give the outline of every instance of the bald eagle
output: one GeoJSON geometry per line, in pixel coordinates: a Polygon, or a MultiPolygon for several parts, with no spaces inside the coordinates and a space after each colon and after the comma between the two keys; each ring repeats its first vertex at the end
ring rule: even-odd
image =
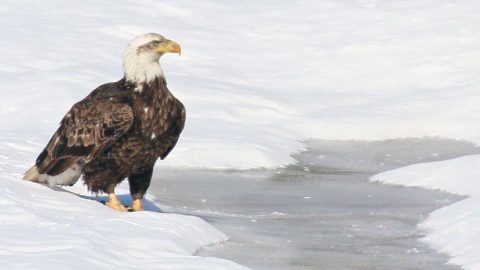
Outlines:
{"type": "Polygon", "coordinates": [[[34,166],[25,173],[24,178],[26,180],[54,185],[74,185],[83,174],[83,179],[89,190],[95,193],[102,192],[108,194],[107,206],[119,211],[127,211],[115,195],[115,186],[128,177],[131,195],[133,200],[131,208],[135,211],[143,210],[142,200],[150,184],[154,165],[158,158],[164,159],[175,146],[184,127],[186,113],[183,105],[169,90],[159,60],[164,53],[182,53],[179,44],[156,33],[150,33],[134,38],[127,47],[123,61],[124,77],[118,81],[101,85],[69,110],[43,151],[39,154],[34,166]]]}

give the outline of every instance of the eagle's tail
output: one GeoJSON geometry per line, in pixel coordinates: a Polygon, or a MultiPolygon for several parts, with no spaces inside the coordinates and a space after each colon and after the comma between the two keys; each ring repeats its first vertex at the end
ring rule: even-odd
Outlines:
{"type": "Polygon", "coordinates": [[[40,175],[38,171],[38,167],[34,165],[24,173],[24,175],[23,179],[26,180],[34,182],[39,182],[40,175]]]}

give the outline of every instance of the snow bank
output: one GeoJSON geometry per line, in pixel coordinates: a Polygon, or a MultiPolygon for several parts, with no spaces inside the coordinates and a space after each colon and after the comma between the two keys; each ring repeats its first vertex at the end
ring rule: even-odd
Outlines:
{"type": "Polygon", "coordinates": [[[471,155],[443,161],[416,164],[378,174],[370,178],[374,181],[379,181],[392,184],[399,184],[407,186],[418,186],[445,191],[462,195],[480,196],[480,155],[471,155]]]}
{"type": "MultiPolygon", "coordinates": [[[[37,148],[27,143],[5,143],[1,137],[0,144],[0,204],[0,265],[5,269],[80,269],[174,269],[183,270],[187,269],[206,270],[216,269],[221,270],[248,269],[227,260],[192,256],[199,248],[226,240],[226,236],[201,219],[196,217],[147,211],[132,213],[122,213],[113,211],[96,201],[78,197],[70,193],[55,191],[41,185],[21,180],[22,165],[33,158],[37,148]]],[[[154,205],[147,201],[147,210],[156,210],[154,205]]],[[[120,194],[128,194],[128,187],[118,190],[120,194]]],[[[73,187],[79,190],[85,190],[80,186],[73,187]]]]}
{"type": "Polygon", "coordinates": [[[433,212],[420,226],[430,233],[423,239],[436,249],[452,256],[450,263],[461,265],[466,269],[480,269],[480,258],[478,254],[478,246],[480,242],[480,165],[480,155],[471,155],[450,160],[412,165],[373,176],[371,180],[389,184],[424,187],[433,189],[437,189],[462,195],[467,195],[471,197],[433,212]]]}

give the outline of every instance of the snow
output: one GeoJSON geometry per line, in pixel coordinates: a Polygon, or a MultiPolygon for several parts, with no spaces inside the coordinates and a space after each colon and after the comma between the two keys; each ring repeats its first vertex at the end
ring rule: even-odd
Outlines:
{"type": "Polygon", "coordinates": [[[415,164],[402,168],[382,173],[372,177],[372,180],[393,183],[400,183],[406,186],[419,186],[446,191],[457,194],[463,195],[480,196],[480,187],[479,183],[480,169],[478,165],[480,161],[480,155],[470,155],[443,161],[415,164]]]}
{"type": "MultiPolygon", "coordinates": [[[[188,256],[199,246],[224,240],[223,236],[204,223],[192,218],[145,213],[123,215],[109,212],[93,205],[18,181],[19,175],[31,165],[69,107],[99,85],[121,78],[122,54],[127,44],[135,35],[156,31],[181,44],[182,56],[166,55],[161,61],[170,89],[186,105],[188,117],[185,130],[176,148],[161,166],[249,169],[261,167],[272,168],[292,162],[291,154],[303,148],[301,141],[309,138],[347,140],[375,140],[407,137],[440,136],[480,143],[480,91],[480,18],[480,3],[472,0],[452,1],[421,0],[417,1],[332,0],[316,1],[156,1],[150,0],[98,1],[88,0],[77,2],[53,0],[49,1],[3,1],[0,5],[1,40],[0,98],[0,182],[6,195],[9,189],[13,195],[4,197],[7,213],[0,218],[2,237],[13,227],[23,231],[10,251],[3,242],[0,254],[35,256],[37,252],[59,249],[66,256],[113,256],[107,264],[132,263],[111,249],[107,238],[121,236],[104,231],[108,226],[146,236],[158,226],[166,229],[160,234],[173,242],[156,248],[137,250],[125,234],[119,245],[135,256],[142,256],[148,269],[157,259],[180,269],[226,267],[227,262],[188,256]],[[183,222],[198,224],[201,244],[177,229],[183,222]],[[67,226],[69,218],[78,218],[88,213],[94,216],[95,223],[79,223],[77,236],[67,226]],[[123,222],[134,217],[150,225],[143,227],[123,222]],[[200,263],[189,264],[180,260],[181,255],[200,263]],[[55,231],[63,233],[61,240],[52,237],[55,231]],[[85,235],[101,237],[103,241],[92,240],[85,235]],[[184,240],[168,238],[177,233],[184,240]],[[46,240],[59,243],[48,246],[46,240]],[[162,219],[172,222],[163,226],[162,219]],[[55,223],[50,227],[37,225],[55,223]]],[[[461,176],[475,168],[467,159],[452,162],[442,186],[429,177],[436,171],[425,167],[431,174],[416,175],[411,184],[424,185],[456,192],[464,185],[474,190],[478,185],[461,176]]],[[[454,241],[437,235],[432,243],[440,249],[459,255],[453,259],[471,268],[480,261],[464,252],[468,246],[480,243],[460,242],[452,249],[454,243],[465,239],[458,236],[454,241]]],[[[432,227],[442,224],[435,214],[450,210],[460,218],[463,210],[453,206],[431,215],[432,227]]],[[[33,263],[37,260],[47,267],[47,256],[30,260],[6,260],[2,265],[33,263]]],[[[455,224],[474,225],[474,217],[465,216],[455,224]]],[[[472,197],[466,201],[474,207],[476,195],[467,190],[472,197]]],[[[464,232],[451,230],[457,235],[464,232]]]]}
{"type": "Polygon", "coordinates": [[[135,213],[117,213],[105,207],[100,207],[98,202],[90,201],[50,190],[42,186],[35,186],[29,183],[18,183],[18,179],[2,179],[1,186],[4,196],[1,200],[2,207],[0,215],[1,225],[0,261],[3,267],[13,269],[51,269],[52,265],[62,269],[96,269],[103,268],[138,269],[138,264],[144,269],[246,269],[231,262],[210,258],[191,256],[199,247],[227,239],[224,235],[197,217],[168,214],[160,214],[146,211],[135,213]]]}
{"type": "Polygon", "coordinates": [[[416,164],[378,174],[372,177],[371,180],[389,184],[424,187],[432,189],[436,189],[470,197],[461,201],[433,212],[420,226],[430,233],[423,239],[436,249],[452,256],[450,263],[461,265],[466,269],[480,269],[480,263],[477,247],[480,242],[480,213],[479,209],[480,203],[480,186],[479,182],[480,176],[480,155],[470,155],[449,160],[416,164]]]}
{"type": "MultiPolygon", "coordinates": [[[[7,156],[0,157],[0,188],[2,195],[0,199],[0,260],[1,268],[18,269],[51,269],[52,265],[60,269],[138,269],[140,265],[142,269],[191,269],[246,270],[247,268],[226,260],[193,256],[199,248],[227,240],[227,236],[198,217],[162,213],[158,213],[158,208],[151,204],[151,198],[147,197],[146,206],[147,211],[127,213],[116,212],[102,205],[97,201],[79,197],[67,192],[55,191],[45,186],[21,180],[22,166],[35,157],[36,148],[27,142],[5,143],[16,139],[12,138],[0,138],[0,151],[7,156]]],[[[81,184],[67,189],[82,195],[89,195],[81,184]]],[[[128,185],[122,185],[117,191],[120,194],[128,194],[128,185]]]]}
{"type": "Polygon", "coordinates": [[[222,168],[241,168],[274,167],[294,161],[289,155],[303,147],[299,141],[310,138],[331,139],[364,139],[371,140],[417,136],[442,136],[480,142],[480,133],[470,125],[480,121],[479,69],[480,53],[478,49],[479,28],[478,17],[479,5],[471,1],[455,2],[426,0],[409,3],[398,1],[356,1],[352,2],[324,1],[292,3],[288,1],[240,2],[202,1],[198,2],[184,1],[105,1],[101,3],[91,0],[78,3],[52,1],[48,3],[23,1],[3,3],[0,10],[2,63],[9,63],[1,67],[2,91],[0,122],[7,132],[34,135],[37,142],[45,142],[70,106],[100,84],[120,79],[123,52],[130,39],[144,32],[159,32],[182,45],[182,56],[165,55],[161,62],[171,90],[187,107],[188,121],[181,141],[164,164],[170,166],[222,168]],[[33,105],[36,113],[22,110],[33,105]]]}

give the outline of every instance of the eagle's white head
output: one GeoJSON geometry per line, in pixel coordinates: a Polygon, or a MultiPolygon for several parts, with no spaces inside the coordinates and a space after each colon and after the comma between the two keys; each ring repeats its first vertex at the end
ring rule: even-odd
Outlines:
{"type": "Polygon", "coordinates": [[[126,80],[130,82],[135,83],[139,86],[143,84],[148,83],[160,77],[164,77],[162,69],[159,63],[159,60],[162,55],[166,53],[181,53],[181,48],[177,42],[167,39],[161,35],[154,33],[149,33],[137,37],[132,40],[127,47],[124,54],[123,67],[126,80]]]}

